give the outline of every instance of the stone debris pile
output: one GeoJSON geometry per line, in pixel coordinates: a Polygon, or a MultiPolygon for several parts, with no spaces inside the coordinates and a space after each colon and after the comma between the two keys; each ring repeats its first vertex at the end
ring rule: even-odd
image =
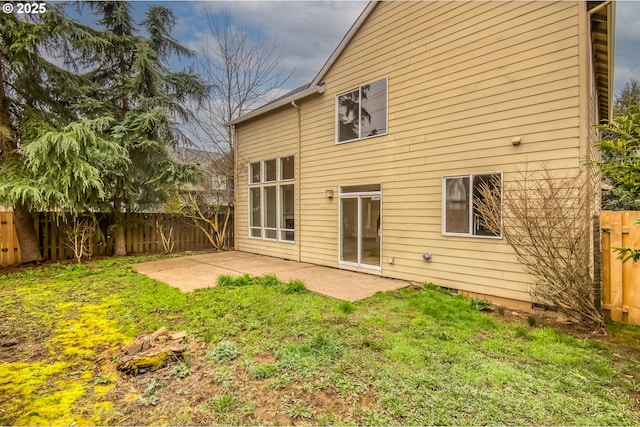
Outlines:
{"type": "Polygon", "coordinates": [[[187,350],[185,339],[188,337],[185,331],[171,333],[167,328],[163,327],[151,334],[144,334],[137,337],[132,344],[125,345],[122,349],[123,354],[119,356],[118,367],[119,370],[131,375],[136,375],[151,371],[155,371],[171,364],[183,361],[187,350]]]}

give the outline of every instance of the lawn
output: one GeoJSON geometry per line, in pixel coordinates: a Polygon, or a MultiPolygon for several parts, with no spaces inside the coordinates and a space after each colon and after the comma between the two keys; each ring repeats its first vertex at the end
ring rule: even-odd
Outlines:
{"type": "Polygon", "coordinates": [[[607,338],[577,338],[531,321],[509,322],[498,313],[486,314],[483,301],[452,295],[431,285],[379,294],[361,302],[347,303],[306,292],[299,283],[280,284],[272,276],[256,280],[221,277],[220,282],[227,285],[186,294],[132,271],[130,264],[144,259],[125,258],[105,260],[79,265],[59,265],[0,276],[0,425],[48,424],[63,425],[211,425],[215,424],[336,425],[355,424],[378,425],[640,425],[639,328],[610,324],[607,338]],[[115,369],[121,346],[139,335],[162,327],[188,331],[191,349],[186,362],[130,378],[115,369]]]}

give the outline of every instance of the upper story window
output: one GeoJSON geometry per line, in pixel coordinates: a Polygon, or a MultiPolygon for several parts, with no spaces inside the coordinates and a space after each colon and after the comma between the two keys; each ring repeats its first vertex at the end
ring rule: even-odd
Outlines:
{"type": "Polygon", "coordinates": [[[383,78],[345,93],[337,96],[336,105],[336,139],[338,143],[387,134],[387,79],[383,78]]]}
{"type": "Polygon", "coordinates": [[[492,173],[490,174],[476,174],[448,177],[443,177],[443,235],[499,237],[501,236],[493,232],[485,227],[480,215],[476,210],[474,202],[482,198],[480,190],[482,185],[488,185],[491,189],[501,185],[502,179],[502,173],[492,173]]]}

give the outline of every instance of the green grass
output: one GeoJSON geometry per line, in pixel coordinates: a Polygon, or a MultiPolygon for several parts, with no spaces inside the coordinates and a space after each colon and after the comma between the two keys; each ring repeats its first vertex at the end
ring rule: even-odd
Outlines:
{"type": "Polygon", "coordinates": [[[531,322],[507,323],[482,311],[490,307],[485,301],[456,296],[431,285],[376,295],[364,301],[348,304],[308,292],[301,281],[282,283],[273,274],[259,278],[220,276],[217,287],[185,293],[134,272],[129,265],[138,259],[125,258],[74,265],[59,265],[0,277],[0,338],[15,337],[22,343],[16,354],[0,357],[1,424],[228,424],[509,425],[639,425],[640,415],[635,398],[640,392],[640,363],[637,358],[640,328],[610,324],[608,338],[579,339],[531,322]],[[130,392],[132,385],[109,368],[120,345],[135,336],[162,327],[187,331],[191,339],[201,339],[208,344],[200,356],[193,354],[189,366],[178,365],[155,378],[148,378],[137,391],[141,397],[125,404],[115,391],[130,392]]]}

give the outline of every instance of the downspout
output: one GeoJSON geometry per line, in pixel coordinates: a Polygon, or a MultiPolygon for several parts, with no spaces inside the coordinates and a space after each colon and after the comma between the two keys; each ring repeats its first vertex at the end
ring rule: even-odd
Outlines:
{"type": "Polygon", "coordinates": [[[297,111],[297,124],[298,130],[297,151],[296,155],[297,159],[296,166],[296,176],[298,180],[296,199],[297,221],[297,229],[295,232],[297,236],[297,261],[300,262],[301,260],[301,190],[301,117],[301,108],[292,99],[291,104],[297,111]]]}
{"type": "Polygon", "coordinates": [[[238,216],[236,207],[237,205],[237,194],[238,170],[238,158],[237,153],[238,151],[236,133],[236,129],[235,125],[229,125],[229,134],[232,140],[233,152],[233,171],[234,176],[233,183],[233,219],[234,241],[234,250],[239,250],[238,239],[238,226],[239,222],[237,219],[238,216]]]}

